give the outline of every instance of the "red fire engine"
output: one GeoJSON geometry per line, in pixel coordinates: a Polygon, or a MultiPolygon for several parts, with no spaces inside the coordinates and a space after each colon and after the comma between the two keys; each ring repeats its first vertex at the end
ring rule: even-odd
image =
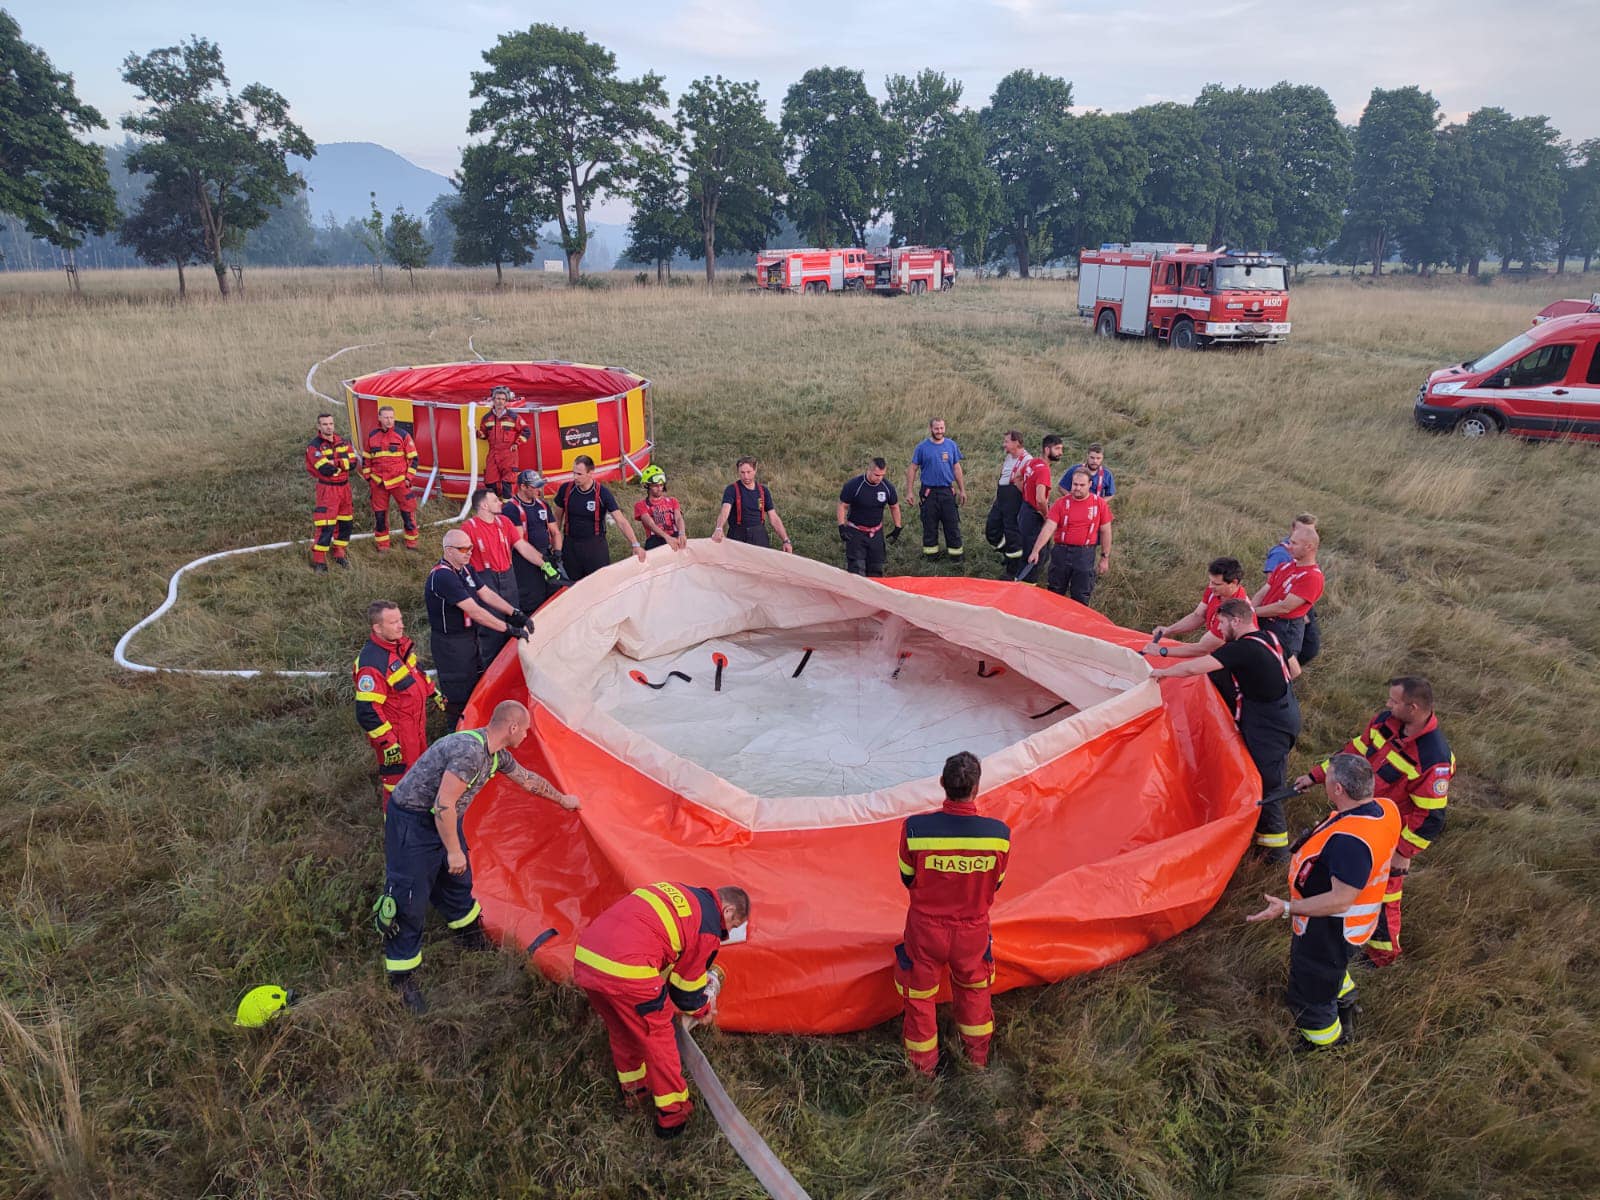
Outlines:
{"type": "Polygon", "coordinates": [[[1139,243],[1111,244],[1081,252],[1078,295],[1079,315],[1090,319],[1097,334],[1154,337],[1179,349],[1193,349],[1211,343],[1277,343],[1287,338],[1291,327],[1288,315],[1287,264],[1281,257],[1258,252],[1246,253],[1191,244],[1139,243]]]}
{"type": "Polygon", "coordinates": [[[947,290],[953,286],[957,274],[953,253],[949,249],[911,246],[868,250],[860,248],[822,249],[785,249],[762,252],[758,257],[756,272],[758,287],[764,290],[815,293],[870,290],[883,294],[919,294],[932,290],[947,290]]]}
{"type": "Polygon", "coordinates": [[[917,246],[885,248],[869,258],[874,274],[871,288],[881,294],[920,294],[932,290],[948,290],[954,286],[957,273],[952,252],[948,249],[917,246]]]}

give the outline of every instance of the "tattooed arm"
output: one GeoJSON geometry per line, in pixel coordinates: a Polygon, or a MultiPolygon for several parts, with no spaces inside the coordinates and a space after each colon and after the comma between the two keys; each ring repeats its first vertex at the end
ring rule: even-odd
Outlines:
{"type": "Polygon", "coordinates": [[[504,759],[499,772],[531,794],[552,800],[566,810],[573,811],[580,807],[578,797],[561,792],[541,776],[518,763],[508,752],[500,751],[504,759]]]}

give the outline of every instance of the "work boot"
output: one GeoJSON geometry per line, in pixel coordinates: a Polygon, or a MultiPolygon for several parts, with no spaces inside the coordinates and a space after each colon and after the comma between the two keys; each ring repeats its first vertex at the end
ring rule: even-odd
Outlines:
{"type": "Polygon", "coordinates": [[[1292,856],[1286,846],[1268,847],[1256,845],[1253,850],[1254,856],[1259,862],[1269,866],[1282,866],[1287,864],[1292,856]]]}
{"type": "Polygon", "coordinates": [[[418,986],[412,976],[412,972],[391,973],[389,977],[390,986],[395,990],[404,1006],[415,1015],[425,1014],[428,1010],[428,1006],[418,986]]]}
{"type": "Polygon", "coordinates": [[[421,553],[419,545],[407,543],[404,548],[407,552],[414,553],[421,553]]]}
{"type": "Polygon", "coordinates": [[[674,1139],[680,1136],[686,1131],[687,1121],[675,1125],[665,1126],[658,1122],[653,1123],[654,1134],[659,1139],[665,1141],[674,1139]]]}
{"type": "Polygon", "coordinates": [[[386,545],[380,545],[376,547],[378,555],[386,554],[391,552],[391,547],[386,545]]]}
{"type": "Polygon", "coordinates": [[[1348,1046],[1349,1038],[1342,1033],[1340,1037],[1333,1042],[1325,1045],[1319,1045],[1310,1041],[1297,1033],[1292,1053],[1298,1055],[1311,1054],[1341,1050],[1348,1046]]]}
{"type": "Polygon", "coordinates": [[[460,929],[454,931],[454,936],[461,949],[468,951],[488,951],[494,949],[493,943],[487,937],[480,918],[460,929]]]}
{"type": "Polygon", "coordinates": [[[348,558],[344,556],[336,556],[333,560],[334,564],[347,570],[350,566],[348,558]]]}
{"type": "Polygon", "coordinates": [[[310,565],[310,568],[313,573],[328,574],[328,568],[326,563],[313,561],[310,565]]]}
{"type": "Polygon", "coordinates": [[[1361,1006],[1352,998],[1345,1002],[1340,1002],[1338,1006],[1338,1015],[1341,1026],[1341,1035],[1338,1044],[1347,1044],[1352,1042],[1357,1038],[1356,1018],[1362,1011],[1361,1006]]]}

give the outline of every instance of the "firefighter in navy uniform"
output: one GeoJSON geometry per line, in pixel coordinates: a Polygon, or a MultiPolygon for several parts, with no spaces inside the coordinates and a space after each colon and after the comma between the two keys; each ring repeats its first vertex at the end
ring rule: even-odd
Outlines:
{"type": "Polygon", "coordinates": [[[1026,549],[1021,540],[1019,521],[1023,492],[1013,485],[1013,477],[1028,459],[1021,434],[1012,430],[1003,437],[1004,454],[994,500],[986,520],[985,535],[989,544],[1001,556],[1005,578],[1014,579],[1023,567],[1023,559],[1026,549]]]}
{"type": "Polygon", "coordinates": [[[737,480],[725,487],[712,535],[713,542],[723,541],[724,534],[736,541],[767,548],[772,546],[767,529],[768,522],[781,539],[781,550],[793,554],[793,545],[775,505],[770,488],[757,480],[757,464],[755,459],[747,456],[737,460],[737,480]]]}
{"type": "Polygon", "coordinates": [[[313,519],[314,533],[311,551],[311,571],[327,573],[326,559],[330,550],[335,563],[348,569],[347,548],[350,540],[353,510],[348,479],[355,462],[355,450],[336,432],[333,415],[324,413],[317,418],[317,434],[305,447],[304,460],[305,470],[315,483],[313,519]]]}
{"type": "Polygon", "coordinates": [[[898,494],[886,477],[886,461],[880,457],[871,460],[865,472],[848,480],[841,490],[837,507],[837,518],[841,539],[844,544],[847,572],[860,575],[883,577],[886,559],[886,536],[883,531],[885,508],[894,519],[893,531],[887,535],[887,541],[896,541],[904,530],[898,494]]]}
{"type": "Polygon", "coordinates": [[[612,491],[593,477],[594,461],[587,455],[580,455],[573,459],[571,480],[561,485],[556,494],[554,507],[558,515],[563,539],[565,567],[571,580],[576,582],[607,566],[611,561],[606,529],[607,521],[616,526],[627,538],[631,551],[641,563],[646,559],[645,551],[628,518],[622,513],[612,491]]]}
{"type": "Polygon", "coordinates": [[[949,966],[954,1014],[967,1059],[978,1068],[987,1065],[993,1029],[991,994],[994,972],[989,913],[996,891],[1005,878],[1010,852],[1010,829],[1003,821],[979,815],[975,800],[980,779],[980,761],[968,751],[947,758],[940,779],[946,798],[940,811],[912,816],[904,822],[899,843],[899,871],[910,896],[903,943],[896,947],[895,987],[905,1000],[903,1039],[912,1067],[923,1075],[934,1075],[939,1057],[935,999],[945,967],[949,966]]]}
{"type": "Polygon", "coordinates": [[[1266,907],[1246,918],[1250,923],[1279,918],[1289,921],[1292,932],[1287,1000],[1300,1036],[1294,1047],[1296,1052],[1325,1050],[1347,1044],[1353,1038],[1356,992],[1348,968],[1352,950],[1368,943],[1376,928],[1388,872],[1387,862],[1400,836],[1401,819],[1392,801],[1373,795],[1373,772],[1362,756],[1340,754],[1330,761],[1325,788],[1334,809],[1292,849],[1287,878],[1289,891],[1287,899],[1265,894],[1266,907]]]}
{"type": "MultiPolygon", "coordinates": [[[[1401,904],[1405,882],[1414,857],[1441,834],[1456,760],[1437,722],[1432,685],[1423,677],[1401,676],[1388,680],[1388,705],[1374,716],[1362,734],[1351,739],[1342,752],[1362,755],[1374,767],[1377,793],[1395,802],[1403,825],[1391,862],[1379,927],[1365,946],[1366,965],[1389,966],[1400,956],[1401,904]]],[[[1298,791],[1323,780],[1326,762],[1294,781],[1298,791]]]]}
{"type": "Polygon", "coordinates": [[[404,547],[407,551],[418,552],[417,500],[414,490],[418,461],[418,452],[411,434],[396,425],[394,409],[386,404],[378,409],[379,426],[368,433],[365,438],[362,474],[368,483],[374,522],[374,541],[379,553],[389,552],[391,544],[389,510],[392,504],[398,507],[402,518],[404,547]]]}
{"type": "Polygon", "coordinates": [[[718,951],[732,930],[747,923],[751,900],[739,887],[700,888],[679,883],[657,882],[634,890],[608,907],[580,934],[574,957],[574,982],[581,987],[606,1027],[620,1092],[630,1108],[640,1104],[648,1094],[657,1136],[666,1139],[681,1135],[694,1108],[683,1073],[673,1028],[674,1012],[702,1021],[712,1017],[721,977],[712,967],[718,951]]]}
{"type": "Polygon", "coordinates": [[[473,547],[469,535],[461,529],[450,529],[444,536],[441,560],[431,570],[424,585],[424,598],[430,626],[430,647],[449,728],[455,728],[486,665],[481,660],[476,626],[481,625],[519,639],[527,639],[526,619],[516,616],[516,610],[474,576],[469,564],[473,547]]]}
{"type": "MultiPolygon", "coordinates": [[[[1273,633],[1258,628],[1249,601],[1237,598],[1224,601],[1216,609],[1215,626],[1224,643],[1205,655],[1188,658],[1152,671],[1155,678],[1180,677],[1208,673],[1232,712],[1249,753],[1261,776],[1263,799],[1285,789],[1287,758],[1301,731],[1301,717],[1281,644],[1273,633]]],[[[1255,838],[1257,853],[1273,864],[1288,861],[1287,819],[1281,798],[1260,807],[1255,838]]],[[[1152,653],[1163,658],[1168,657],[1168,647],[1161,646],[1152,653]]]]}
{"type": "Polygon", "coordinates": [[[522,538],[545,560],[541,566],[519,553],[514,557],[513,566],[519,597],[519,607],[530,614],[566,585],[558,566],[561,547],[561,531],[555,523],[555,515],[543,496],[545,479],[538,471],[527,469],[519,473],[513,499],[504,502],[501,514],[517,528],[522,538]]]}
{"type": "Polygon", "coordinates": [[[491,409],[480,418],[476,437],[488,444],[482,482],[503,498],[510,497],[518,466],[519,447],[532,438],[532,428],[521,414],[510,410],[508,406],[513,397],[511,390],[503,385],[491,389],[491,409]]]}
{"type": "Polygon", "coordinates": [[[370,634],[353,665],[357,721],[369,739],[378,761],[378,785],[380,806],[386,810],[390,793],[427,746],[426,726],[428,703],[431,697],[442,708],[442,699],[416,659],[414,641],[405,635],[402,612],[395,603],[381,599],[368,606],[370,634]]]}

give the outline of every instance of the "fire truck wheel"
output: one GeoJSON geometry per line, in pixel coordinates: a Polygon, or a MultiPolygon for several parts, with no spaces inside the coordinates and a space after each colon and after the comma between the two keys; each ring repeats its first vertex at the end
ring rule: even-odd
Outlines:
{"type": "Polygon", "coordinates": [[[826,282],[818,280],[809,281],[805,286],[805,292],[813,294],[822,294],[827,292],[828,286],[826,282]]]}
{"type": "Polygon", "coordinates": [[[1169,337],[1169,343],[1172,348],[1180,350],[1193,350],[1198,348],[1198,340],[1192,320],[1180,319],[1173,324],[1169,337]]]}
{"type": "Polygon", "coordinates": [[[1496,437],[1502,430],[1501,422],[1495,414],[1487,410],[1480,409],[1469,411],[1458,420],[1454,432],[1463,439],[1474,440],[1496,437]]]}
{"type": "Polygon", "coordinates": [[[1109,339],[1116,337],[1116,315],[1111,309],[1104,309],[1099,315],[1096,321],[1095,332],[1100,337],[1109,339]]]}

